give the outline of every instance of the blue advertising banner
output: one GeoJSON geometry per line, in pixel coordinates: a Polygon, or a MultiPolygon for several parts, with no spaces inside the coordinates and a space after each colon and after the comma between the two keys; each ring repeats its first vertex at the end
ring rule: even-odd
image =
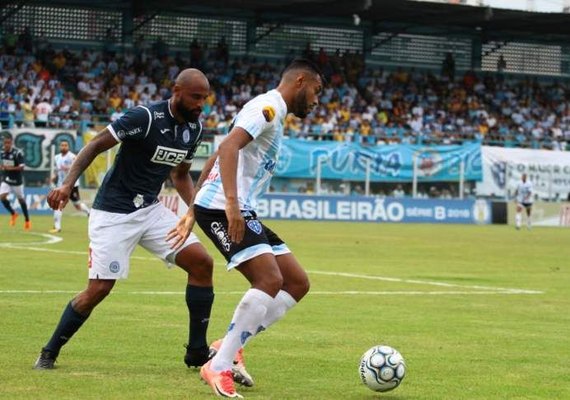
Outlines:
{"type": "Polygon", "coordinates": [[[491,222],[491,210],[490,203],[485,200],[452,200],[360,197],[321,196],[275,194],[268,194],[259,201],[257,213],[260,218],[273,219],[342,221],[367,222],[436,223],[481,224],[487,224],[491,222]]]}
{"type": "Polygon", "coordinates": [[[327,142],[318,142],[294,139],[283,140],[275,176],[287,178],[312,178],[316,177],[317,163],[321,162],[321,178],[326,179],[338,179],[364,181],[366,177],[367,165],[370,165],[370,181],[375,182],[392,182],[411,181],[413,177],[413,160],[417,158],[418,181],[458,181],[460,177],[460,164],[464,161],[464,176],[466,181],[482,181],[481,147],[480,143],[469,143],[462,145],[434,146],[404,145],[391,145],[367,147],[351,143],[327,142]]]}
{"type": "MultiPolygon", "coordinates": [[[[28,188],[24,187],[24,193],[28,210],[32,214],[50,214],[53,212],[47,203],[47,195],[50,189],[46,187],[40,188],[28,188]]],[[[17,199],[13,193],[9,193],[8,199],[13,209],[20,214],[23,222],[22,213],[17,199]]],[[[2,205],[0,208],[0,214],[9,214],[2,205]]]]}

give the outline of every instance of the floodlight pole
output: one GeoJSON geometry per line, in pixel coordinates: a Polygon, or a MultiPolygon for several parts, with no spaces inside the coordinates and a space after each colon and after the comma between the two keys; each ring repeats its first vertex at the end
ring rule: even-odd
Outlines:
{"type": "Polygon", "coordinates": [[[462,157],[460,164],[460,168],[459,185],[459,198],[462,199],[464,198],[464,189],[465,165],[465,161],[462,157]]]}
{"type": "Polygon", "coordinates": [[[322,168],[321,163],[326,160],[326,156],[321,154],[317,158],[316,174],[315,191],[316,194],[319,195],[321,194],[321,182],[322,168]]]}
{"type": "Polygon", "coordinates": [[[417,198],[417,186],[418,182],[417,175],[417,156],[415,153],[412,158],[413,160],[413,175],[412,198],[417,198]]]}
{"type": "Polygon", "coordinates": [[[366,167],[365,186],[365,196],[370,196],[370,185],[371,165],[371,161],[368,157],[366,160],[366,167]]]}

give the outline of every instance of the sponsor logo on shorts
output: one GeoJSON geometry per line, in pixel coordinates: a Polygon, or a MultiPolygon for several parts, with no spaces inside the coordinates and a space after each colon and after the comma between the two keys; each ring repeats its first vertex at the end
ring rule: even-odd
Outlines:
{"type": "Polygon", "coordinates": [[[120,265],[118,261],[112,261],[109,266],[109,269],[111,273],[118,273],[120,270],[120,265]]]}
{"type": "Polygon", "coordinates": [[[154,154],[151,159],[152,162],[172,166],[176,166],[182,162],[186,156],[188,151],[186,150],[182,150],[161,146],[157,146],[154,154]]]}
{"type": "Polygon", "coordinates": [[[164,112],[160,112],[154,111],[154,120],[160,119],[164,118],[164,112]]]}
{"type": "Polygon", "coordinates": [[[226,252],[230,252],[231,243],[231,239],[230,239],[228,234],[222,224],[218,222],[212,222],[211,225],[211,231],[216,237],[221,246],[223,247],[226,252]]]}
{"type": "Polygon", "coordinates": [[[262,226],[260,222],[257,220],[248,220],[247,223],[248,228],[258,235],[261,234],[262,230],[262,226]]]}

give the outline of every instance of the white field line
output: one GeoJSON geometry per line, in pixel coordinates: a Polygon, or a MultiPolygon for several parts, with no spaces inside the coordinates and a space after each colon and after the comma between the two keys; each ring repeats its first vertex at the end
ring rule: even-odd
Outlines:
{"type": "Polygon", "coordinates": [[[307,271],[310,273],[324,275],[339,276],[351,278],[356,278],[372,280],[378,280],[392,282],[415,284],[437,286],[455,288],[473,289],[486,291],[505,292],[512,292],[518,294],[542,294],[542,291],[529,290],[510,288],[491,287],[478,285],[463,285],[440,282],[396,278],[357,274],[323,271],[307,271]]]}
{"type": "Polygon", "coordinates": [[[56,236],[47,234],[31,232],[27,232],[26,235],[37,236],[42,237],[46,240],[35,242],[26,242],[16,243],[8,242],[0,243],[0,247],[15,248],[28,248],[25,246],[32,245],[37,245],[52,244],[57,243],[63,240],[63,238],[56,236]]]}
{"type": "MultiPolygon", "coordinates": [[[[377,276],[371,275],[324,271],[307,270],[309,274],[323,275],[350,278],[402,283],[463,289],[470,289],[468,290],[442,291],[311,291],[310,295],[475,295],[498,294],[543,294],[543,291],[509,288],[493,287],[477,285],[463,285],[432,281],[427,281],[377,276]]],[[[43,237],[47,240],[40,242],[16,243],[0,243],[1,248],[24,249],[30,251],[77,255],[87,256],[87,252],[50,249],[39,247],[31,247],[28,245],[32,245],[54,244],[64,239],[53,235],[34,233],[28,233],[43,237]]],[[[11,290],[0,290],[0,294],[14,294],[19,293],[42,294],[77,293],[74,291],[43,291],[11,290]]],[[[178,295],[183,293],[181,292],[135,291],[124,293],[139,295],[178,295]]],[[[132,256],[131,258],[141,260],[156,260],[155,257],[132,256]]],[[[219,294],[243,294],[243,292],[219,292],[219,294]]],[[[216,263],[222,265],[226,263],[216,263]]]]}
{"type": "MultiPolygon", "coordinates": [[[[332,296],[375,296],[382,295],[413,296],[462,295],[503,295],[526,294],[538,294],[543,292],[518,291],[505,292],[489,290],[491,291],[310,291],[309,296],[319,295],[332,296]]],[[[0,295],[19,294],[77,294],[79,290],[72,291],[68,290],[0,290],[0,295]]],[[[186,292],[164,291],[134,291],[130,292],[114,291],[113,295],[132,295],[155,296],[168,296],[172,295],[183,296],[186,292]]],[[[215,291],[216,295],[237,295],[241,296],[245,293],[242,291],[229,291],[225,292],[215,291]]]]}

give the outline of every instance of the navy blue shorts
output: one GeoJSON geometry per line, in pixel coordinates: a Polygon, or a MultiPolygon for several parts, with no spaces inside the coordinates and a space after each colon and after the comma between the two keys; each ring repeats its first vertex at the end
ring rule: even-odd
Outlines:
{"type": "Polygon", "coordinates": [[[265,253],[270,253],[276,256],[291,253],[287,246],[281,238],[261,222],[253,211],[241,211],[246,224],[243,240],[239,243],[235,243],[231,241],[228,232],[228,222],[224,210],[214,210],[195,205],[194,210],[196,221],[201,228],[228,262],[227,267],[229,269],[233,268],[248,260],[265,253]]]}

